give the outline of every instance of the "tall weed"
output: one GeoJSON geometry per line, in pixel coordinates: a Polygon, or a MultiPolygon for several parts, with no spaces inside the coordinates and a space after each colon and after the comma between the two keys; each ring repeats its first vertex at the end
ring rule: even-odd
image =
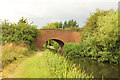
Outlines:
{"type": "Polygon", "coordinates": [[[75,66],[77,65],[73,65],[69,64],[65,58],[58,54],[53,54],[55,53],[48,51],[50,50],[46,50],[44,54],[42,55],[45,56],[49,65],[50,69],[52,73],[53,74],[57,77],[55,78],[94,78],[91,76],[86,75],[83,71],[82,73],[81,70],[77,70],[79,69],[75,66]]]}
{"type": "Polygon", "coordinates": [[[14,43],[8,43],[10,44],[6,44],[2,46],[2,65],[3,67],[15,60],[16,60],[23,57],[24,56],[26,56],[32,53],[32,51],[31,53],[27,47],[20,46],[22,45],[20,44],[21,45],[17,45],[14,43]]]}

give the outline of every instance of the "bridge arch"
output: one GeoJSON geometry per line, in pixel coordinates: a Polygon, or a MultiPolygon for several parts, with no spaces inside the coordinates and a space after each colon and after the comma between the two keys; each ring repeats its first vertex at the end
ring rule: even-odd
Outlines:
{"type": "Polygon", "coordinates": [[[60,39],[56,38],[51,38],[44,40],[42,44],[41,42],[42,47],[44,43],[50,40],[52,40],[56,41],[59,45],[61,49],[62,49],[62,48],[64,45],[64,41],[60,39]]]}
{"type": "Polygon", "coordinates": [[[69,31],[63,30],[53,30],[45,29],[41,29],[40,31],[40,35],[36,37],[35,42],[36,42],[36,46],[38,49],[42,49],[43,44],[47,41],[49,40],[53,40],[57,42],[60,46],[62,48],[65,42],[66,43],[72,42],[76,43],[80,43],[81,39],[80,38],[80,32],[69,31]]]}

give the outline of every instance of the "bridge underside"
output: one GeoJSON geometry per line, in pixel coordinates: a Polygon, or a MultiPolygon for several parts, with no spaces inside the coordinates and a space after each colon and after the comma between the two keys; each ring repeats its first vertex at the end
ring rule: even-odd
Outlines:
{"type": "Polygon", "coordinates": [[[63,42],[59,40],[53,39],[55,41],[59,44],[61,48],[65,45],[64,44],[63,42]]]}

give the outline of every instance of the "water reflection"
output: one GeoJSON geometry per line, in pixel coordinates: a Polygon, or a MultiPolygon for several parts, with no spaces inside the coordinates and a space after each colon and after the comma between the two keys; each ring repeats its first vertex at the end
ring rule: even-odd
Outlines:
{"type": "Polygon", "coordinates": [[[118,64],[116,65],[112,63],[103,63],[91,60],[87,58],[77,58],[73,60],[72,60],[78,67],[79,65],[77,64],[80,64],[80,68],[83,70],[84,69],[86,74],[91,74],[92,72],[95,77],[96,78],[118,78],[119,73],[118,69],[119,71],[118,66],[118,64]]]}

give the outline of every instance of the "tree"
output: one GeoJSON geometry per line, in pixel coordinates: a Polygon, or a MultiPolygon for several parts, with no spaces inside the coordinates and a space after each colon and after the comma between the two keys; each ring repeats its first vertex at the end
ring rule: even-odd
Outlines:
{"type": "Polygon", "coordinates": [[[66,20],[62,25],[62,22],[59,22],[49,23],[45,26],[44,26],[40,29],[62,29],[66,30],[79,31],[79,28],[77,22],[73,20],[69,20],[71,21],[68,21],[68,24],[66,20]]]}
{"type": "Polygon", "coordinates": [[[3,35],[2,40],[3,43],[10,42],[23,42],[31,46],[32,46],[33,42],[34,44],[34,40],[40,33],[40,32],[37,28],[37,26],[29,24],[28,23],[27,19],[24,19],[22,16],[22,20],[21,18],[17,24],[13,23],[15,24],[13,24],[9,22],[6,21],[6,19],[3,23],[2,21],[2,37],[3,35]]]}
{"type": "Polygon", "coordinates": [[[102,18],[102,16],[106,16],[109,12],[113,12],[115,10],[111,9],[107,11],[105,11],[98,9],[97,8],[95,13],[91,13],[89,18],[86,19],[88,20],[84,23],[86,23],[84,27],[82,27],[82,29],[80,30],[82,30],[81,34],[90,33],[88,32],[92,33],[96,32],[98,27],[97,22],[98,22],[98,18],[101,16],[102,18]]]}
{"type": "Polygon", "coordinates": [[[68,28],[74,27],[78,27],[77,22],[73,20],[69,20],[68,23],[68,28]]]}
{"type": "Polygon", "coordinates": [[[63,29],[67,28],[67,21],[65,21],[63,25],[63,29]]]}
{"type": "Polygon", "coordinates": [[[89,51],[91,52],[87,53],[93,56],[94,57],[98,57],[99,55],[98,61],[103,61],[118,62],[120,61],[120,50],[119,52],[120,46],[119,48],[120,43],[118,37],[118,10],[116,11],[110,10],[108,11],[99,11],[90,16],[89,20],[86,23],[87,27],[86,25],[84,28],[84,30],[90,30],[88,31],[90,32],[86,31],[87,32],[83,35],[82,39],[85,46],[86,45],[87,46],[89,51]],[[88,26],[89,24],[90,26],[89,28],[88,26]],[[93,22],[92,20],[93,18],[93,22]]]}
{"type": "Polygon", "coordinates": [[[22,17],[19,21],[18,23],[23,23],[28,24],[27,17],[25,20],[24,17],[22,17]]]}
{"type": "Polygon", "coordinates": [[[49,23],[45,26],[44,26],[40,29],[58,29],[59,27],[59,23],[57,22],[53,22],[55,23],[49,23]]]}
{"type": "Polygon", "coordinates": [[[62,22],[59,23],[59,28],[62,28],[63,26],[62,22]]]}

